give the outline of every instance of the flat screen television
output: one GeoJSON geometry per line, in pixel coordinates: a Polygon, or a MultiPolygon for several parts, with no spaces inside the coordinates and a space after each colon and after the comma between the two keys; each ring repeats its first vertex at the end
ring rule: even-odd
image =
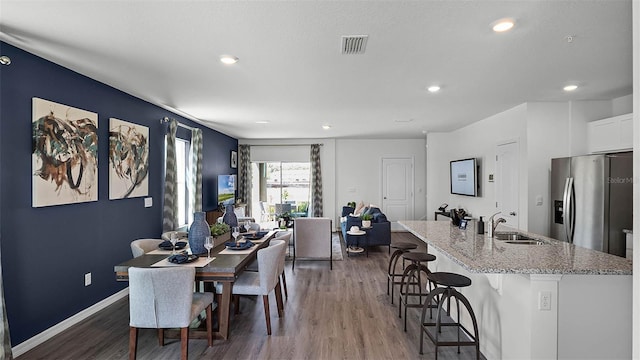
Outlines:
{"type": "Polygon", "coordinates": [[[218,175],[218,204],[221,204],[222,206],[235,204],[236,177],[236,175],[218,175]]]}
{"type": "Polygon", "coordinates": [[[477,167],[477,163],[475,158],[466,159],[450,161],[450,182],[451,194],[470,196],[478,196],[477,167]]]}

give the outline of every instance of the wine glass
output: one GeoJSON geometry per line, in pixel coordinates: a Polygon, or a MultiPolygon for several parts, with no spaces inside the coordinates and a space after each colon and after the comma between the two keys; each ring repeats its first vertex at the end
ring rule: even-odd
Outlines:
{"type": "Polygon", "coordinates": [[[177,234],[176,232],[172,232],[170,236],[170,241],[172,245],[172,254],[175,254],[175,249],[177,241],[177,234]]]}
{"type": "Polygon", "coordinates": [[[232,235],[234,238],[234,242],[237,242],[237,237],[238,237],[240,233],[239,228],[238,226],[234,226],[232,229],[232,235]]]}
{"type": "Polygon", "coordinates": [[[246,229],[247,233],[251,227],[251,223],[248,219],[246,222],[245,220],[244,227],[246,229]]]}
{"type": "Polygon", "coordinates": [[[212,236],[206,236],[205,239],[204,243],[204,247],[207,249],[208,253],[207,259],[210,259],[210,252],[213,247],[214,247],[213,238],[212,236]]]}

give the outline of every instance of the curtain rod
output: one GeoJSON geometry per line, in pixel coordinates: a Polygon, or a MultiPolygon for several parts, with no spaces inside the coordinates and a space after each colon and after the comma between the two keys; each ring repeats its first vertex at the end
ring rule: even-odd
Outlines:
{"type": "MultiPolygon", "coordinates": [[[[238,144],[241,145],[248,145],[252,147],[259,146],[273,146],[277,147],[284,146],[310,146],[315,144],[271,144],[273,145],[267,144],[238,144]]],[[[325,144],[320,143],[316,145],[322,146],[325,144]]]]}
{"type": "MultiPolygon", "coordinates": [[[[188,125],[183,124],[179,122],[177,122],[177,124],[178,126],[189,130],[193,130],[196,129],[196,128],[188,126],[188,125]]],[[[168,123],[171,119],[167,117],[163,117],[165,118],[160,119],[160,123],[162,124],[164,123],[168,123]]],[[[175,120],[174,118],[173,120],[175,120]]]]}

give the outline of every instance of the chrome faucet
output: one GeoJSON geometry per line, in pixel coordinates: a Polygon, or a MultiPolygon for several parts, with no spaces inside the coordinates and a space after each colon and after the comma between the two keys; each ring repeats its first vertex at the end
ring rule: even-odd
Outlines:
{"type": "Polygon", "coordinates": [[[487,230],[488,234],[488,237],[493,237],[495,232],[495,230],[499,223],[504,223],[507,221],[503,218],[498,218],[498,219],[494,221],[494,217],[502,212],[498,212],[490,216],[489,223],[489,225],[487,230]]]}

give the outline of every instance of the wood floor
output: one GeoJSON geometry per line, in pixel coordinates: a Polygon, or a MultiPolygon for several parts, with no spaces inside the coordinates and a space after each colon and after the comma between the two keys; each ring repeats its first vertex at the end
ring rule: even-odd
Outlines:
{"type": "MultiPolygon", "coordinates": [[[[241,314],[231,316],[231,332],[229,341],[216,340],[210,349],[205,340],[189,340],[189,359],[435,359],[434,347],[425,335],[425,355],[419,355],[418,309],[409,309],[408,332],[403,332],[403,320],[398,317],[397,305],[392,305],[386,291],[386,274],[389,257],[386,246],[371,249],[368,259],[365,255],[354,256],[335,262],[331,272],[327,261],[297,261],[295,273],[287,263],[286,274],[289,297],[285,302],[285,315],[278,319],[273,293],[270,298],[271,306],[272,336],[267,336],[261,299],[254,297],[241,298],[241,314]]],[[[19,360],[45,359],[126,359],[128,355],[128,299],[123,299],[19,357],[19,360]]],[[[177,359],[181,356],[179,339],[167,339],[165,347],[158,347],[155,329],[140,329],[137,359],[177,359]]],[[[442,348],[438,352],[439,359],[475,359],[474,347],[462,348],[459,355],[455,347],[442,348]]],[[[408,233],[392,233],[392,242],[411,241],[418,243],[424,250],[424,244],[408,233]]]]}

